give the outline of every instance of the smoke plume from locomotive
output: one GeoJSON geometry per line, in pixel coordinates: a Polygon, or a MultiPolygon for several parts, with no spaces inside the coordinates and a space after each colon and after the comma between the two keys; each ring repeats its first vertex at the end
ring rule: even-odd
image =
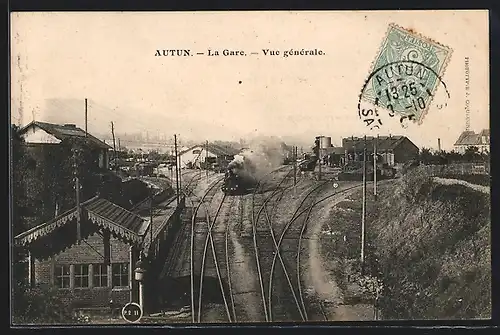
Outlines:
{"type": "Polygon", "coordinates": [[[243,177],[246,176],[259,179],[272,170],[280,166],[283,162],[285,155],[284,143],[275,138],[260,138],[252,140],[247,150],[243,150],[240,155],[236,155],[233,161],[229,163],[228,168],[229,169],[243,177]]]}

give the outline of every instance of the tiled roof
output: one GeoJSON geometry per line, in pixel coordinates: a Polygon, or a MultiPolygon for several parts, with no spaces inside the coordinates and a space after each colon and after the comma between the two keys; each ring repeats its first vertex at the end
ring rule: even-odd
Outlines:
{"type": "MultiPolygon", "coordinates": [[[[70,137],[85,138],[85,131],[80,128],[73,125],[63,125],[48,123],[46,122],[34,121],[19,130],[19,133],[22,134],[28,131],[32,126],[36,126],[42,129],[48,133],[62,141],[70,137]]],[[[97,138],[93,136],[89,133],[87,133],[87,139],[91,145],[104,149],[111,149],[111,146],[110,146],[97,138]]]]}
{"type": "MultiPolygon", "coordinates": [[[[374,141],[377,140],[377,150],[392,150],[394,149],[407,138],[404,136],[378,136],[380,137],[366,136],[366,148],[373,148],[374,141]]],[[[363,150],[365,144],[364,137],[351,137],[347,138],[342,138],[342,144],[344,149],[360,151],[363,150]]]]}
{"type": "Polygon", "coordinates": [[[470,146],[479,145],[485,145],[489,144],[489,138],[487,138],[486,142],[483,142],[483,140],[482,136],[486,136],[489,137],[489,133],[490,133],[488,129],[484,129],[478,134],[477,134],[473,131],[465,131],[461,133],[461,134],[457,140],[454,145],[466,145],[470,146]]]}
{"type": "MultiPolygon", "coordinates": [[[[87,216],[90,221],[99,226],[111,231],[125,240],[138,244],[142,243],[142,237],[140,233],[143,229],[145,222],[141,217],[105,199],[100,198],[96,196],[82,203],[81,208],[83,216],[87,216]]],[[[76,217],[76,206],[69,210],[49,221],[41,224],[16,236],[15,243],[19,245],[25,245],[51,233],[55,230],[65,225],[76,217]]]]}
{"type": "Polygon", "coordinates": [[[141,227],[144,222],[142,218],[135,214],[105,199],[98,198],[93,201],[89,203],[84,206],[87,211],[97,215],[101,217],[111,221],[137,234],[138,234],[141,227]]]}

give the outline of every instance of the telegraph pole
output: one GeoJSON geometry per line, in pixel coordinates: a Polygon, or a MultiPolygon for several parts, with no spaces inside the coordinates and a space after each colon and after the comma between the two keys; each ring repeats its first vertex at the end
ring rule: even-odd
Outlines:
{"type": "Polygon", "coordinates": [[[319,167],[318,180],[321,180],[321,149],[321,141],[322,137],[320,136],[318,139],[318,157],[319,167]]]}
{"type": "Polygon", "coordinates": [[[206,173],[207,183],[208,181],[208,139],[206,142],[206,146],[205,150],[206,152],[205,163],[206,173]]]}
{"type": "Polygon", "coordinates": [[[297,148],[295,145],[292,150],[293,165],[294,173],[294,187],[296,184],[296,176],[297,164],[296,166],[297,160],[297,148]]]}
{"type": "Polygon", "coordinates": [[[366,175],[367,174],[366,167],[367,169],[366,160],[366,134],[364,138],[363,161],[363,181],[362,210],[361,239],[361,273],[364,274],[365,250],[365,239],[366,231],[365,227],[366,221],[366,175]]]}
{"type": "Polygon", "coordinates": [[[150,226],[150,248],[149,246],[150,251],[152,251],[153,237],[153,189],[151,185],[150,186],[150,226]]]}
{"type": "Polygon", "coordinates": [[[296,191],[297,175],[297,152],[298,148],[297,146],[293,146],[293,155],[292,153],[293,161],[294,179],[294,195],[296,195],[296,191]]]}
{"type": "Polygon", "coordinates": [[[87,113],[88,115],[87,108],[87,98],[85,98],[85,137],[87,137],[88,129],[88,118],[87,113]]]}
{"type": "Polygon", "coordinates": [[[111,127],[113,143],[114,162],[115,171],[117,171],[117,162],[116,147],[114,131],[114,124],[112,120],[111,123],[111,127]]]}
{"type": "Polygon", "coordinates": [[[74,168],[75,185],[76,207],[77,232],[77,242],[79,245],[81,238],[81,232],[80,199],[80,193],[79,172],[78,174],[79,162],[78,158],[79,152],[80,152],[78,148],[73,148],[74,168]]]}
{"type": "Polygon", "coordinates": [[[373,184],[374,190],[374,199],[377,200],[377,158],[378,158],[377,154],[378,136],[377,134],[377,137],[374,142],[373,162],[374,174],[374,180],[373,184]]]}
{"type": "Polygon", "coordinates": [[[177,142],[177,136],[178,135],[174,134],[174,141],[175,159],[175,166],[176,184],[176,194],[177,204],[179,204],[179,185],[180,187],[179,180],[179,174],[180,174],[178,170],[178,161],[177,142]]]}

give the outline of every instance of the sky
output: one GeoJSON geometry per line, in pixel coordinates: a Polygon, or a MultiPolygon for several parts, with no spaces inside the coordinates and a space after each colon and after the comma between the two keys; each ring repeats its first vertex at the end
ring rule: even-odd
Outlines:
{"type": "MultiPolygon", "coordinates": [[[[454,11],[400,12],[381,11],[377,12],[203,12],[194,13],[102,12],[11,13],[11,118],[13,123],[24,125],[33,120],[60,123],[74,123],[83,128],[85,107],[84,98],[88,99],[88,130],[99,134],[110,133],[112,120],[117,133],[147,133],[171,137],[176,133],[180,138],[195,140],[237,140],[254,136],[280,136],[300,142],[312,142],[317,135],[331,136],[333,143],[339,145],[343,136],[406,135],[418,146],[436,148],[439,137],[443,149],[450,149],[465,127],[465,58],[469,57],[470,95],[470,130],[478,131],[489,126],[488,15],[486,11],[454,11]],[[378,131],[370,131],[359,118],[357,108],[360,92],[391,22],[410,29],[449,47],[453,52],[442,78],[450,95],[445,108],[431,106],[421,125],[411,124],[404,130],[396,119],[388,119],[378,131]],[[155,57],[156,49],[186,49],[206,54],[187,57],[155,57]],[[284,50],[299,49],[324,51],[322,56],[282,56],[284,50]],[[243,50],[247,56],[206,56],[207,50],[243,50]],[[280,50],[281,56],[264,56],[262,49],[280,50]]],[[[438,88],[437,94],[443,97],[444,89],[438,88]]]]}

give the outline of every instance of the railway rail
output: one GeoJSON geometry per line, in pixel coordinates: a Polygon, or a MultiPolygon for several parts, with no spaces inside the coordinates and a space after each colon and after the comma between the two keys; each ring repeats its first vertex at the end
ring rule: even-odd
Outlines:
{"type": "MultiPolygon", "coordinates": [[[[226,295],[223,283],[221,268],[217,254],[216,245],[212,232],[223,204],[226,199],[225,194],[220,201],[215,215],[211,218],[209,206],[218,189],[217,187],[224,179],[219,177],[205,192],[202,197],[198,197],[199,201],[192,214],[191,243],[190,254],[191,252],[190,262],[191,284],[191,309],[193,322],[201,322],[202,311],[203,285],[204,275],[207,259],[208,246],[210,245],[213,257],[213,260],[219,283],[225,308],[229,322],[233,322],[236,314],[230,281],[229,254],[229,243],[228,239],[229,233],[229,222],[227,223],[225,231],[225,239],[224,248],[226,268],[226,278],[228,278],[229,288],[229,300],[226,295]],[[194,230],[196,217],[202,206],[204,207],[204,212],[208,229],[205,241],[201,263],[200,278],[198,300],[198,312],[196,315],[194,297],[195,299],[194,272],[194,253],[195,247],[194,240],[195,232],[194,230]]],[[[196,197],[191,189],[190,193],[196,197]]]]}
{"type": "MultiPolygon", "coordinates": [[[[315,309],[322,314],[324,319],[328,320],[325,310],[321,302],[305,301],[303,292],[301,277],[301,253],[309,219],[314,208],[319,204],[334,196],[362,187],[361,183],[338,190],[327,196],[318,199],[320,191],[330,180],[315,185],[304,194],[299,204],[280,232],[273,227],[273,214],[286,192],[294,185],[286,185],[293,170],[288,171],[276,181],[276,187],[270,191],[270,195],[263,193],[261,201],[257,200],[259,189],[262,190],[266,184],[272,184],[265,180],[274,172],[284,170],[288,166],[283,166],[272,171],[260,180],[251,196],[252,202],[251,218],[252,238],[263,310],[266,322],[273,321],[273,295],[276,266],[279,261],[297,309],[303,321],[309,320],[308,313],[312,304],[317,304],[315,309]],[[267,237],[259,235],[258,223],[262,213],[266,228],[270,233],[274,250],[270,266],[269,279],[266,286],[263,273],[264,269],[261,248],[265,247],[258,239],[267,237]],[[288,240],[287,235],[298,234],[294,263],[282,253],[283,240],[288,240]]],[[[244,196],[227,196],[223,194],[218,204],[217,209],[212,217],[210,207],[224,177],[213,180],[202,196],[195,195],[192,185],[195,181],[201,179],[202,175],[197,174],[191,178],[182,191],[185,196],[192,196],[191,202],[194,209],[191,215],[191,244],[190,253],[191,295],[191,313],[193,322],[202,322],[203,289],[208,250],[210,246],[213,258],[213,263],[222,295],[225,312],[229,322],[237,322],[237,315],[231,279],[230,240],[231,225],[236,218],[231,217],[231,209],[222,216],[221,209],[224,204],[229,208],[233,208],[235,202],[239,200],[241,205],[244,196]],[[207,229],[201,262],[198,296],[197,305],[195,301],[195,230],[196,218],[201,209],[205,218],[207,229]],[[224,238],[217,243],[214,237],[216,222],[220,234],[215,234],[224,238]],[[227,290],[224,286],[224,278],[227,283],[227,290]]],[[[270,258],[264,261],[269,265],[270,258]]]]}
{"type": "MultiPolygon", "coordinates": [[[[318,194],[325,185],[332,181],[330,179],[315,186],[307,192],[294,212],[291,218],[287,223],[281,232],[278,241],[276,239],[276,233],[272,221],[272,215],[267,207],[268,202],[279,193],[279,197],[271,209],[271,213],[275,210],[277,206],[289,187],[285,187],[278,192],[279,186],[264,202],[261,208],[264,212],[265,218],[269,228],[270,233],[275,250],[272,261],[268,287],[268,301],[267,308],[269,321],[273,321],[273,280],[275,275],[276,261],[279,260],[285,277],[293,297],[293,300],[303,321],[307,321],[309,317],[303,293],[301,279],[300,258],[302,247],[302,241],[307,228],[309,218],[314,207],[321,202],[333,196],[361,186],[360,184],[342,190],[334,193],[326,198],[316,201],[318,194]],[[282,243],[286,236],[291,230],[292,224],[300,218],[303,214],[307,214],[299,226],[299,235],[297,241],[297,248],[295,260],[295,279],[293,279],[289,272],[291,267],[286,267],[286,262],[281,253],[281,249],[282,243]],[[310,201],[310,205],[305,203],[310,201]],[[294,283],[296,287],[294,290],[294,283]]],[[[325,320],[329,320],[321,303],[319,302],[319,311],[325,320]]],[[[284,183],[288,176],[287,174],[279,184],[284,183]]],[[[309,306],[313,303],[309,301],[309,306]]]]}
{"type": "MultiPolygon", "coordinates": [[[[290,169],[280,181],[276,187],[272,192],[271,195],[264,199],[264,201],[259,207],[260,207],[256,215],[255,212],[257,207],[255,199],[258,191],[263,188],[264,183],[264,178],[259,180],[254,192],[252,194],[252,232],[253,244],[258,274],[259,284],[260,285],[262,302],[265,318],[267,322],[271,321],[270,312],[267,305],[265,292],[264,285],[264,281],[262,273],[259,249],[257,241],[257,224],[262,211],[264,208],[267,202],[271,200],[279,191],[281,186],[294,170],[290,169]]],[[[285,169],[288,166],[283,166],[279,168],[272,171],[265,176],[268,176],[275,172],[285,169]]]]}

